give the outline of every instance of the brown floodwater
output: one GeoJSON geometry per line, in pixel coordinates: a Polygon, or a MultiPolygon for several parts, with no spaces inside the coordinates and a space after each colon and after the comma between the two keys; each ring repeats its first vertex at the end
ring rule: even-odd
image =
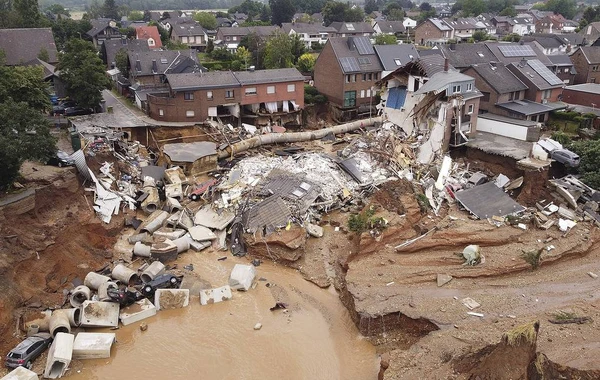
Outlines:
{"type": "MultiPolygon", "coordinates": [[[[116,330],[117,342],[113,348],[110,360],[84,360],[74,364],[69,377],[75,379],[196,379],[267,380],[271,379],[352,380],[376,380],[378,370],[378,359],[374,347],[359,333],[335,291],[331,289],[321,289],[303,279],[294,269],[263,262],[257,269],[257,278],[262,277],[268,281],[257,281],[257,287],[246,292],[234,292],[232,300],[202,307],[196,294],[190,301],[190,306],[184,309],[160,311],[155,316],[145,320],[149,330],[141,332],[137,323],[116,330]],[[288,302],[288,311],[269,311],[275,302],[274,289],[277,300],[288,302]],[[259,321],[263,327],[257,331],[253,328],[259,321]],[[267,282],[276,285],[273,289],[266,286],[267,282]]],[[[247,260],[234,258],[224,252],[191,252],[181,256],[178,262],[180,266],[190,263],[194,264],[194,274],[215,287],[227,284],[229,273],[235,263],[247,263],[247,260]],[[228,260],[217,261],[218,257],[228,255],[228,260]]],[[[95,329],[98,332],[110,330],[95,329]]]]}

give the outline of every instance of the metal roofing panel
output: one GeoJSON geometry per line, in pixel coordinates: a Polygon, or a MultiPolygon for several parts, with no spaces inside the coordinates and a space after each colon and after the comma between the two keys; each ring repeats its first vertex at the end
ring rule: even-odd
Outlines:
{"type": "Polygon", "coordinates": [[[479,218],[484,219],[490,218],[494,216],[502,217],[511,214],[520,213],[526,209],[516,202],[501,189],[496,186],[494,182],[488,182],[488,183],[474,187],[470,189],[461,191],[455,193],[456,199],[468,210],[479,218]]]}
{"type": "Polygon", "coordinates": [[[563,83],[560,79],[545,66],[538,60],[534,59],[535,60],[528,60],[527,62],[531,68],[532,68],[546,81],[551,85],[559,85],[563,83]]]}

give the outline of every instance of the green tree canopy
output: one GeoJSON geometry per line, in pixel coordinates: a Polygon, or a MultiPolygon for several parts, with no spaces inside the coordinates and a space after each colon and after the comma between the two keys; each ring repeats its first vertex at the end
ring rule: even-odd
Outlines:
{"type": "Polygon", "coordinates": [[[205,12],[198,12],[194,14],[194,20],[195,20],[204,28],[210,30],[215,30],[217,27],[217,20],[215,16],[211,13],[205,12]]]}
{"type": "Polygon", "coordinates": [[[337,1],[328,1],[324,6],[322,12],[325,24],[329,25],[333,22],[360,22],[364,21],[364,11],[358,7],[350,8],[349,3],[345,3],[337,1]]]}
{"type": "Polygon", "coordinates": [[[320,12],[325,4],[326,0],[295,0],[294,3],[296,7],[298,12],[304,12],[310,15],[320,12]]]}
{"type": "Polygon", "coordinates": [[[307,53],[303,53],[298,59],[296,66],[298,70],[304,73],[306,73],[313,72],[316,59],[313,54],[307,53]]]}
{"type": "Polygon", "coordinates": [[[432,7],[429,2],[424,2],[420,4],[419,9],[421,11],[422,11],[426,12],[431,10],[432,8],[432,7]]]}
{"type": "Polygon", "coordinates": [[[12,67],[4,66],[0,66],[0,102],[4,102],[11,98],[16,102],[25,102],[27,106],[38,111],[45,111],[49,110],[51,106],[49,98],[48,86],[43,79],[43,68],[40,66],[16,66],[12,67]]]}
{"type": "Polygon", "coordinates": [[[134,10],[130,11],[127,17],[129,21],[142,21],[144,18],[144,14],[140,11],[139,11],[134,10]]]}
{"type": "Polygon", "coordinates": [[[294,63],[293,40],[289,35],[282,33],[278,33],[269,39],[266,44],[264,59],[264,65],[266,69],[288,68],[293,66],[294,63]]]}
{"type": "Polygon", "coordinates": [[[235,13],[237,12],[244,13],[253,18],[260,15],[263,10],[263,3],[258,1],[248,0],[244,0],[240,5],[232,7],[228,11],[228,13],[235,13]]]}
{"type": "Polygon", "coordinates": [[[397,44],[397,37],[394,35],[382,34],[378,34],[375,39],[375,43],[378,45],[393,45],[397,44]]]}
{"type": "Polygon", "coordinates": [[[105,67],[94,46],[91,42],[78,39],[73,39],[68,41],[65,47],[64,52],[60,55],[58,67],[61,73],[61,79],[64,81],[67,94],[77,102],[81,107],[88,108],[96,108],[102,99],[102,90],[110,87],[110,82],[105,72],[105,67]]]}
{"type": "Polygon", "coordinates": [[[513,6],[511,6],[503,9],[499,14],[501,16],[515,17],[517,14],[516,10],[515,9],[513,6]]]}
{"type": "Polygon", "coordinates": [[[124,49],[120,49],[115,56],[115,62],[116,66],[124,77],[128,78],[129,76],[129,63],[128,54],[126,50],[124,49]]]}
{"type": "Polygon", "coordinates": [[[51,135],[49,129],[49,123],[45,116],[35,109],[30,107],[26,102],[17,102],[11,97],[0,102],[0,163],[0,189],[6,189],[15,179],[24,160],[38,160],[44,162],[56,151],[55,139],[51,135]]]}
{"type": "Polygon", "coordinates": [[[115,20],[120,20],[118,9],[117,4],[116,6],[115,0],[105,0],[102,10],[103,17],[108,18],[115,20]]]}
{"type": "Polygon", "coordinates": [[[570,19],[574,17],[577,12],[577,4],[576,0],[549,0],[545,2],[542,8],[545,10],[552,11],[556,13],[562,14],[565,18],[570,19]]]}
{"type": "Polygon", "coordinates": [[[282,25],[282,23],[286,23],[291,22],[294,15],[296,11],[296,8],[292,2],[292,0],[269,0],[269,4],[271,11],[271,21],[273,25],[282,25]]]}
{"type": "Polygon", "coordinates": [[[366,0],[364,7],[364,12],[368,15],[375,11],[377,11],[379,8],[376,1],[374,0],[366,0]]]}
{"type": "Polygon", "coordinates": [[[46,10],[52,13],[53,14],[60,15],[68,17],[71,17],[70,12],[64,8],[64,6],[60,4],[55,3],[47,7],[46,10]]]}
{"type": "Polygon", "coordinates": [[[578,169],[583,176],[583,181],[588,185],[596,189],[600,188],[600,140],[587,140],[583,141],[579,141],[572,143],[568,148],[580,156],[580,165],[578,169]]]}
{"type": "Polygon", "coordinates": [[[28,28],[33,28],[42,26],[41,17],[37,0],[14,0],[12,5],[13,9],[16,13],[18,21],[19,27],[28,28]]]}
{"type": "Polygon", "coordinates": [[[74,20],[66,18],[67,19],[56,20],[52,25],[52,29],[54,36],[56,46],[59,51],[63,49],[66,43],[69,39],[76,38],[82,38],[85,36],[86,32],[92,29],[92,24],[87,20],[74,20]]]}
{"type": "Polygon", "coordinates": [[[258,69],[264,68],[265,43],[263,39],[254,32],[242,37],[239,45],[244,47],[248,49],[252,54],[252,64],[258,69]]]}

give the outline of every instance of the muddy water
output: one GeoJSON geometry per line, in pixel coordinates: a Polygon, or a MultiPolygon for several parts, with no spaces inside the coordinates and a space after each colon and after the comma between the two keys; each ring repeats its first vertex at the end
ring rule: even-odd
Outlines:
{"type": "MultiPolygon", "coordinates": [[[[248,379],[376,380],[378,368],[378,360],[373,346],[362,338],[333,290],[323,290],[306,281],[294,270],[264,262],[258,269],[257,276],[268,280],[258,282],[257,287],[245,293],[236,291],[231,301],[201,307],[197,297],[192,297],[190,307],[178,310],[161,311],[154,317],[147,319],[148,331],[140,332],[138,323],[116,330],[117,342],[110,359],[82,361],[74,364],[70,379],[106,379],[110,378],[147,379],[248,379]],[[288,312],[268,310],[275,304],[274,289],[276,297],[288,303],[288,312]],[[253,328],[257,322],[262,323],[262,329],[256,332],[253,328]],[[276,285],[273,289],[266,286],[267,282],[276,285]]],[[[235,263],[248,263],[242,259],[229,258],[223,262],[215,260],[224,252],[187,253],[179,262],[180,267],[191,262],[196,269],[192,272],[215,287],[226,284],[230,270],[235,263]]]]}

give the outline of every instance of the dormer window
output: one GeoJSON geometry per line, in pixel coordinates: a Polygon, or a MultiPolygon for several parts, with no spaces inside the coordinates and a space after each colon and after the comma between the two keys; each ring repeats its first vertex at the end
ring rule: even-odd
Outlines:
{"type": "Polygon", "coordinates": [[[461,91],[461,85],[456,85],[452,86],[452,93],[460,93],[461,91]]]}

